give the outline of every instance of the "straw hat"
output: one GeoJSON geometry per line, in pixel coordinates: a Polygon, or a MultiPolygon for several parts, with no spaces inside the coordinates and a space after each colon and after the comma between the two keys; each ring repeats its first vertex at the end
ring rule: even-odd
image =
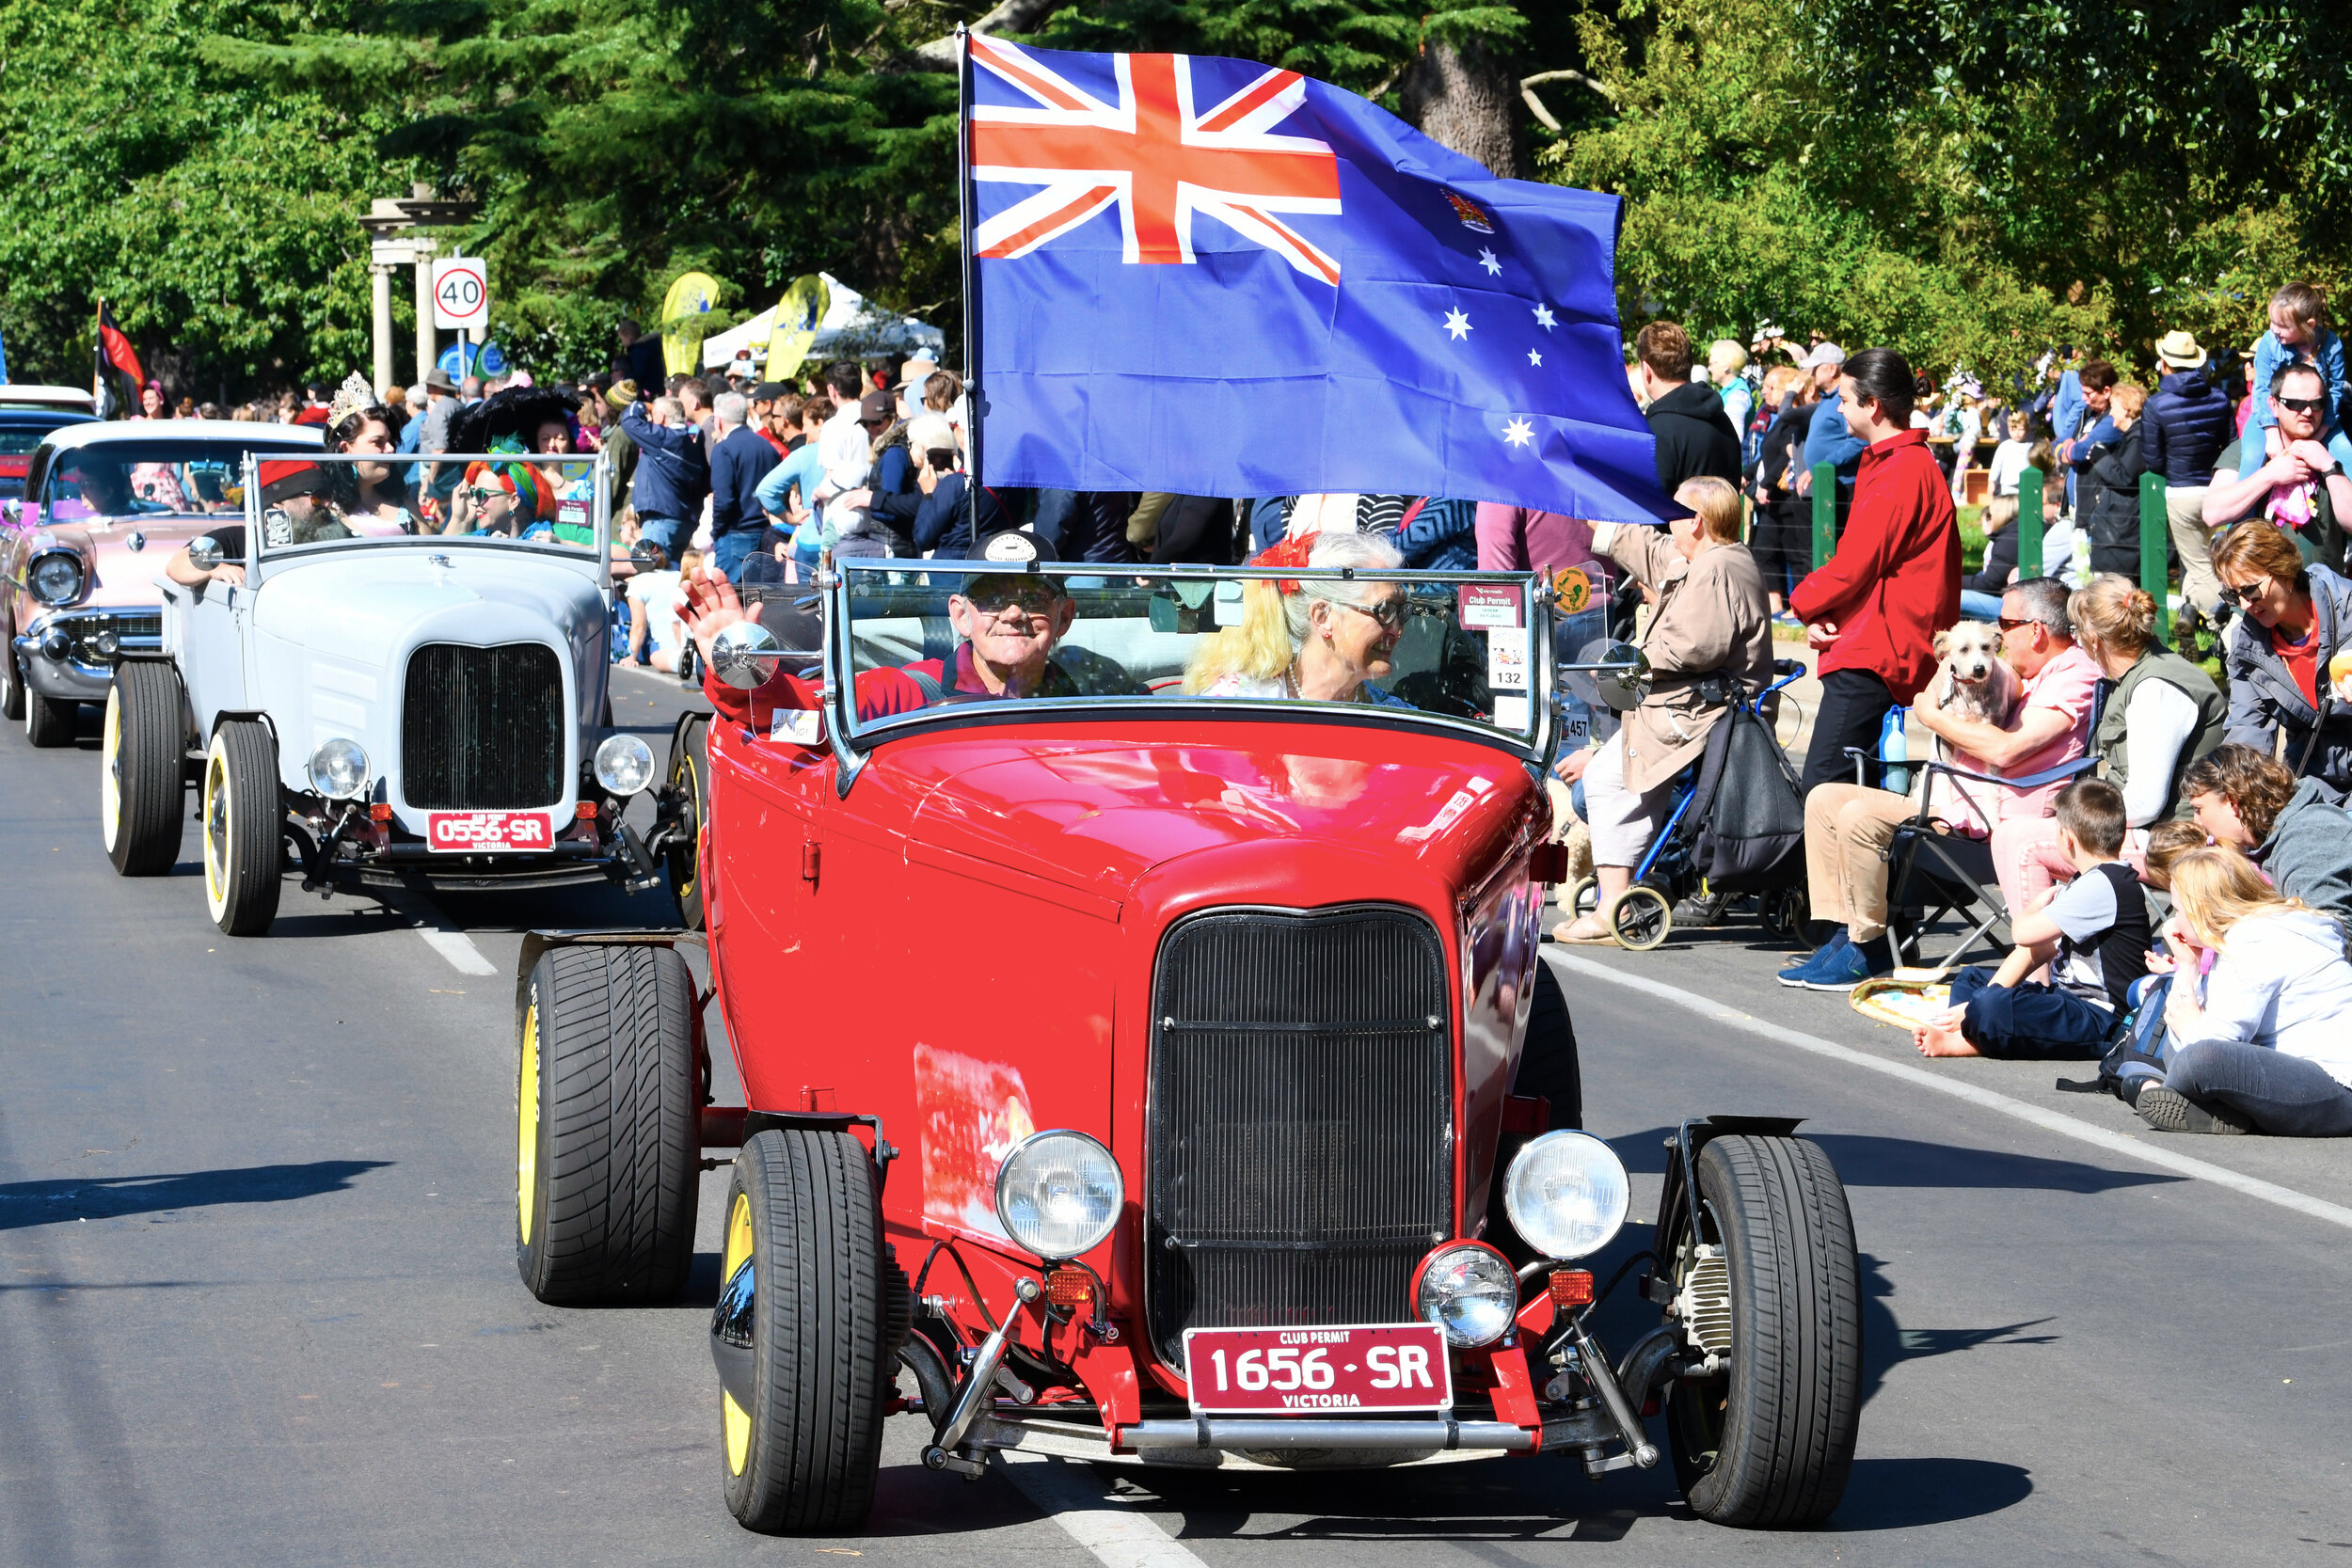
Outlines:
{"type": "Polygon", "coordinates": [[[2189,370],[2205,365],[2209,356],[2188,331],[2176,330],[2168,334],[2157,342],[2156,353],[2159,361],[2167,368],[2174,370],[2189,370]]]}

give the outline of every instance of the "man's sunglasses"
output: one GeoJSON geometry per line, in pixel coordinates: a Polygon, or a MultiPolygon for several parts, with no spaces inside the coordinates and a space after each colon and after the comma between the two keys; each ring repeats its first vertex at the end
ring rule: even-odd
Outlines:
{"type": "Polygon", "coordinates": [[[1384,600],[1375,605],[1344,604],[1347,608],[1375,620],[1383,629],[1394,629],[1401,626],[1407,610],[1403,599],[1399,597],[1384,600]]]}
{"type": "Polygon", "coordinates": [[[1998,630],[2003,633],[2012,630],[2038,625],[2041,623],[2029,619],[2014,619],[2005,616],[2000,616],[1995,619],[1998,630]]]}
{"type": "Polygon", "coordinates": [[[967,601],[983,615],[994,616],[1016,605],[1028,616],[1049,615],[1061,601],[1063,595],[1053,584],[1040,583],[1007,589],[982,589],[970,595],[967,601]]]}
{"type": "Polygon", "coordinates": [[[2325,398],[2289,398],[2281,396],[2276,400],[2282,409],[2303,415],[2319,415],[2327,406],[2325,398]]]}

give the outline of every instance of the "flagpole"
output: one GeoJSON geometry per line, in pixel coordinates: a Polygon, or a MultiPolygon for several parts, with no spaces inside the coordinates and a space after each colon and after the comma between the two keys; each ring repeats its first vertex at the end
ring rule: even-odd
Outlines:
{"type": "Polygon", "coordinates": [[[979,553],[980,433],[982,399],[974,375],[977,356],[976,343],[978,315],[976,300],[977,273],[973,244],[973,205],[970,170],[971,65],[969,34],[964,24],[958,22],[955,32],[958,62],[959,110],[958,122],[958,180],[960,247],[963,314],[963,376],[968,444],[966,483],[970,547],[976,559],[979,553]]]}
{"type": "Polygon", "coordinates": [[[99,296],[94,316],[93,334],[94,356],[92,388],[93,412],[103,419],[106,416],[103,381],[104,358],[103,329],[104,304],[103,296],[99,296]]]}

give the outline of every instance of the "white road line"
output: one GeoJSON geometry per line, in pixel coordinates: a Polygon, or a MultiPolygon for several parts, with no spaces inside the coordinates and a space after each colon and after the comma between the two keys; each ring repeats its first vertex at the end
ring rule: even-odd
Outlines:
{"type": "Polygon", "coordinates": [[[1008,1450],[999,1454],[1007,1478],[1058,1527],[1109,1568],[1206,1568],[1201,1560],[1171,1536],[1151,1516],[1104,1495],[1102,1483],[1083,1465],[1036,1455],[1025,1455],[1008,1450]]]}
{"type": "Polygon", "coordinates": [[[490,975],[497,973],[496,968],[464,932],[421,924],[414,927],[424,942],[463,975],[490,975]]]}
{"type": "Polygon", "coordinates": [[[1765,1022],[1705,996],[1618,971],[1591,959],[1553,952],[1550,959],[1571,973],[1633,990],[1777,1042],[1948,1095],[2066,1136],[2185,1176],[2204,1180],[2306,1215],[2352,1228],[2352,1210],[2273,1182],[2177,1152],[1987,1088],[1765,1022]]]}

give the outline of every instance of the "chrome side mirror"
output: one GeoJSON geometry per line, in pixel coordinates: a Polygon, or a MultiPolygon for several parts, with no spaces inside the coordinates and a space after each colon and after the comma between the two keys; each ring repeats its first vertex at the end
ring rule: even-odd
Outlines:
{"type": "Polygon", "coordinates": [[[190,564],[198,570],[209,572],[218,568],[224,562],[224,551],[217,540],[209,534],[194,538],[186,547],[190,564]]]}
{"type": "Polygon", "coordinates": [[[1557,667],[1561,673],[1578,672],[1587,674],[1599,700],[1612,710],[1621,713],[1632,710],[1648,695],[1652,682],[1652,670],[1645,655],[1633,644],[1619,642],[1609,645],[1596,662],[1563,663],[1557,667]]]}
{"type": "Polygon", "coordinates": [[[750,689],[764,684],[775,668],[775,662],[787,654],[771,631],[756,622],[741,621],[724,627],[713,640],[710,657],[710,667],[721,681],[739,689],[750,689]]]}

